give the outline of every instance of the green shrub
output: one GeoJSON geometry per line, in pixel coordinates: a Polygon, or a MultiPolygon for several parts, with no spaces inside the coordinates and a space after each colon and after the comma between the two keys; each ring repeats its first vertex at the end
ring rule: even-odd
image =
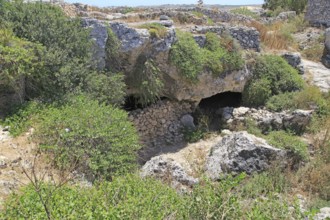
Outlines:
{"type": "Polygon", "coordinates": [[[50,4],[46,4],[38,2],[22,4],[22,1],[12,1],[7,3],[8,7],[4,10],[4,19],[9,22],[13,30],[17,37],[29,40],[29,41],[42,44],[46,48],[46,52],[34,63],[43,63],[44,65],[36,70],[36,74],[30,75],[28,81],[27,95],[32,96],[48,96],[58,98],[58,96],[75,90],[79,87],[90,72],[95,67],[91,65],[91,51],[92,42],[89,36],[89,30],[82,27],[80,19],[70,19],[66,16],[61,8],[50,4]]]}
{"type": "Polygon", "coordinates": [[[119,68],[120,61],[119,60],[119,55],[120,45],[121,45],[119,40],[112,30],[113,29],[108,28],[107,33],[108,31],[108,37],[106,43],[106,49],[105,47],[106,53],[106,69],[109,71],[117,71],[119,68]]]}
{"type": "MultiPolygon", "coordinates": [[[[142,179],[136,175],[123,176],[125,177],[115,178],[111,183],[104,183],[86,189],[76,186],[66,186],[56,189],[51,185],[44,185],[39,192],[50,211],[50,215],[51,219],[165,219],[170,216],[173,218],[182,219],[179,210],[183,210],[184,200],[175,190],[153,179],[142,179]]],[[[0,219],[48,219],[38,194],[31,185],[22,190],[21,194],[12,195],[5,204],[5,209],[0,215],[0,219]]]]}
{"type": "Polygon", "coordinates": [[[172,63],[176,65],[183,77],[192,82],[196,82],[198,78],[198,74],[203,70],[203,55],[202,51],[199,47],[190,33],[186,32],[181,32],[177,31],[178,40],[172,47],[170,54],[170,58],[172,63]]]}
{"type": "Polygon", "coordinates": [[[269,110],[276,111],[281,111],[291,109],[297,104],[293,102],[294,97],[298,94],[295,92],[291,93],[282,93],[278,95],[273,96],[267,100],[266,106],[269,110]]]}
{"type": "Polygon", "coordinates": [[[260,79],[256,79],[255,81],[250,81],[245,88],[243,94],[243,102],[245,105],[254,106],[260,106],[264,104],[271,96],[272,95],[271,88],[271,83],[268,79],[264,78],[260,79]]]}
{"type": "Polygon", "coordinates": [[[70,100],[65,104],[59,107],[49,107],[45,109],[39,114],[38,119],[34,126],[35,130],[32,138],[47,152],[52,153],[57,165],[61,167],[69,167],[78,162],[79,166],[83,171],[93,175],[94,179],[103,178],[109,179],[113,176],[131,171],[137,167],[136,158],[136,153],[139,148],[138,137],[135,129],[128,119],[126,112],[104,104],[99,104],[98,101],[93,101],[81,96],[79,96],[70,100]]]}
{"type": "Polygon", "coordinates": [[[189,193],[178,194],[175,190],[153,179],[142,179],[136,175],[126,175],[122,177],[114,178],[112,182],[104,182],[88,188],[65,185],[58,188],[45,184],[37,191],[30,185],[23,189],[21,193],[11,195],[4,205],[4,209],[0,215],[0,219],[47,219],[44,204],[48,208],[50,219],[246,219],[271,219],[275,217],[279,219],[286,219],[290,217],[297,219],[298,215],[289,211],[287,197],[280,193],[284,192],[283,178],[272,177],[268,175],[254,176],[242,195],[240,190],[244,182],[245,174],[234,177],[229,176],[218,182],[213,182],[209,180],[204,180],[189,193]],[[266,192],[260,191],[261,196],[255,195],[256,191],[250,184],[257,183],[258,189],[262,187],[266,192]]]}
{"type": "Polygon", "coordinates": [[[265,0],[263,6],[263,8],[273,10],[273,11],[279,9],[280,7],[280,9],[288,11],[289,10],[296,11],[298,15],[304,11],[307,4],[307,0],[265,0]]]}
{"type": "Polygon", "coordinates": [[[157,64],[154,60],[150,59],[143,55],[140,55],[138,58],[131,75],[127,79],[129,85],[134,93],[134,97],[138,103],[144,106],[151,104],[155,102],[160,99],[160,96],[163,89],[164,85],[162,77],[162,73],[157,64]]]}
{"type": "Polygon", "coordinates": [[[13,93],[20,96],[19,98],[21,103],[25,100],[25,86],[27,86],[25,83],[25,78],[34,76],[34,75],[38,74],[38,70],[43,67],[43,63],[39,61],[43,55],[44,49],[41,45],[32,43],[15,37],[11,30],[5,29],[0,29],[0,93],[3,94],[13,93]]]}
{"type": "Polygon", "coordinates": [[[317,109],[317,113],[320,115],[327,115],[330,111],[330,105],[327,104],[327,101],[318,87],[314,86],[307,86],[302,90],[298,92],[286,93],[279,94],[272,97],[268,100],[266,104],[267,108],[271,110],[276,111],[299,109],[317,109]]]}
{"type": "Polygon", "coordinates": [[[195,83],[198,78],[198,74],[205,69],[209,69],[216,77],[223,73],[227,71],[239,70],[243,67],[244,63],[239,48],[232,38],[225,35],[221,37],[221,38],[214,33],[210,33],[210,32],[206,34],[206,40],[204,48],[200,48],[197,44],[193,38],[191,34],[187,33],[178,32],[178,42],[172,47],[171,54],[171,58],[172,62],[176,65],[185,78],[195,83]]]}
{"type": "Polygon", "coordinates": [[[236,8],[229,11],[234,14],[238,14],[247,16],[251,17],[255,19],[257,19],[260,17],[254,12],[253,12],[246,7],[238,7],[240,8],[236,8]]]}
{"type": "Polygon", "coordinates": [[[124,75],[120,73],[117,74],[105,73],[104,74],[95,72],[89,75],[86,79],[86,84],[85,88],[86,94],[92,99],[97,100],[101,103],[111,104],[117,106],[121,106],[124,102],[126,93],[124,92],[126,87],[124,80],[124,75]]]}
{"type": "Polygon", "coordinates": [[[308,145],[304,142],[299,139],[300,138],[284,131],[274,131],[269,133],[266,137],[267,140],[269,144],[275,147],[282,149],[288,150],[295,156],[298,161],[302,160],[306,161],[309,157],[308,149],[308,145]]]}
{"type": "Polygon", "coordinates": [[[45,108],[45,105],[41,103],[36,101],[31,101],[33,102],[27,102],[20,106],[18,106],[14,109],[11,112],[6,118],[4,122],[5,124],[6,125],[10,127],[10,134],[14,136],[14,137],[19,135],[31,128],[33,124],[33,122],[36,116],[39,113],[45,108]]]}
{"type": "Polygon", "coordinates": [[[184,219],[240,219],[243,213],[242,212],[239,201],[240,201],[239,195],[234,193],[232,190],[239,185],[244,178],[245,178],[245,174],[242,174],[235,177],[231,177],[229,176],[225,179],[217,183],[209,180],[204,180],[204,182],[196,187],[193,191],[190,197],[190,200],[188,204],[188,217],[184,219]]]}
{"type": "Polygon", "coordinates": [[[253,75],[252,79],[248,82],[243,93],[243,101],[245,105],[258,107],[265,104],[270,97],[282,93],[289,92],[293,92],[302,89],[305,85],[303,80],[296,70],[289,65],[284,59],[278,56],[274,55],[263,55],[258,58],[255,65],[253,69],[253,75]]]}
{"type": "Polygon", "coordinates": [[[162,24],[156,23],[147,23],[140,26],[139,27],[139,28],[148,29],[151,36],[151,37],[156,38],[163,38],[165,37],[167,33],[167,29],[162,24]]]}

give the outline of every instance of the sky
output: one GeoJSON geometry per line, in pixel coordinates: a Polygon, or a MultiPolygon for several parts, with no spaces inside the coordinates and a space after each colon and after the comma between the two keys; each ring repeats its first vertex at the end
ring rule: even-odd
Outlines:
{"type": "MultiPolygon", "coordinates": [[[[86,4],[91,5],[104,7],[107,6],[141,6],[152,5],[173,4],[196,4],[197,0],[64,0],[67,2],[71,3],[75,3],[77,2],[86,4]]],[[[239,5],[258,4],[262,4],[264,0],[204,0],[204,4],[211,4],[232,5],[239,5]]]]}

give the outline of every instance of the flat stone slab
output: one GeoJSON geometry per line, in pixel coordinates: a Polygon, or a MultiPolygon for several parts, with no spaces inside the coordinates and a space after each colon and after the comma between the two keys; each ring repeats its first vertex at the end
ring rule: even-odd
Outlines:
{"type": "MultiPolygon", "coordinates": [[[[303,67],[304,67],[306,72],[310,74],[312,77],[312,83],[316,86],[320,88],[322,92],[328,92],[330,89],[330,69],[326,68],[322,63],[319,63],[303,59],[302,62],[303,67]]],[[[308,78],[308,75],[305,74],[305,78],[308,78]]]]}

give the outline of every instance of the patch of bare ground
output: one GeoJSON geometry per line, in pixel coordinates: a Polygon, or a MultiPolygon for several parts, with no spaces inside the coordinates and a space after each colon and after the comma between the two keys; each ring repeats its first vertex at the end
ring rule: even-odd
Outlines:
{"type": "Polygon", "coordinates": [[[58,184],[63,184],[74,179],[72,172],[55,169],[51,160],[44,154],[39,151],[37,145],[31,141],[31,132],[26,133],[18,137],[10,137],[8,132],[2,132],[0,135],[0,211],[4,201],[9,195],[11,193],[28,184],[42,181],[58,184]]]}
{"type": "Polygon", "coordinates": [[[195,177],[200,177],[204,171],[204,167],[206,158],[209,153],[212,146],[221,141],[222,137],[221,135],[217,134],[211,134],[207,139],[203,140],[201,140],[195,143],[191,143],[187,144],[184,148],[179,148],[181,149],[175,152],[168,153],[162,154],[165,158],[169,158],[181,164],[185,169],[190,174],[195,177]]]}

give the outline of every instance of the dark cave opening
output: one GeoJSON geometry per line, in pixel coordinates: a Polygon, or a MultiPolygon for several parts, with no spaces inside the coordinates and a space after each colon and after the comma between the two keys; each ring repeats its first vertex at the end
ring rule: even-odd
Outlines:
{"type": "Polygon", "coordinates": [[[220,93],[210,97],[202,99],[199,104],[194,114],[195,118],[199,118],[203,116],[207,116],[208,120],[208,129],[211,131],[217,131],[221,129],[222,127],[222,121],[221,114],[219,114],[219,109],[226,107],[232,107],[236,108],[241,106],[242,98],[242,93],[236,92],[223,92],[225,93],[220,93]]]}
{"type": "Polygon", "coordinates": [[[202,109],[207,110],[216,111],[220,108],[227,107],[239,107],[241,104],[242,98],[242,94],[237,92],[223,92],[225,93],[220,93],[210,97],[202,99],[200,103],[199,104],[199,108],[202,109]]]}

